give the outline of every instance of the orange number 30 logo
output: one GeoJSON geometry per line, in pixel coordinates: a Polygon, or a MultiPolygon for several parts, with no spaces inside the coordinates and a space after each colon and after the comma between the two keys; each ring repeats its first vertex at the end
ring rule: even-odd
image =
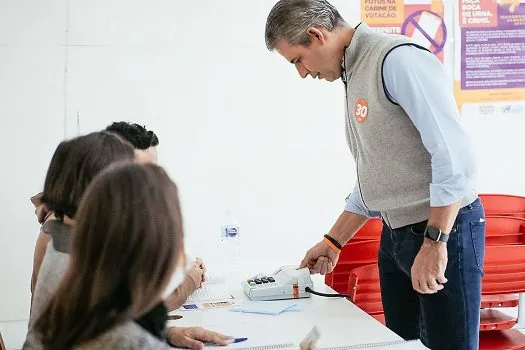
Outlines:
{"type": "Polygon", "coordinates": [[[368,103],[366,99],[358,99],[355,104],[355,116],[358,123],[365,123],[368,117],[368,103]]]}

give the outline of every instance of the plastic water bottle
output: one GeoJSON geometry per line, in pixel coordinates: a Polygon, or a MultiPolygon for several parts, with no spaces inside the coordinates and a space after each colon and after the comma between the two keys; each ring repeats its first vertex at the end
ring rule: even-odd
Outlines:
{"type": "Polygon", "coordinates": [[[238,278],[240,259],[240,228],[239,224],[229,211],[227,211],[221,229],[221,236],[224,268],[224,272],[227,282],[232,281],[232,279],[238,278]]]}

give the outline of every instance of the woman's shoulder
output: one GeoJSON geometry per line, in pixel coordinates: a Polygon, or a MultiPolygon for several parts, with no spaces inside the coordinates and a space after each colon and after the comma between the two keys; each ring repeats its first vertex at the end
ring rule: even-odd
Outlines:
{"type": "Polygon", "coordinates": [[[128,321],[113,328],[87,343],[80,345],[75,348],[79,350],[100,349],[102,350],[107,349],[161,349],[172,349],[166,342],[155,337],[134,322],[128,321]]]}
{"type": "Polygon", "coordinates": [[[55,250],[61,253],[69,254],[71,243],[72,237],[71,233],[72,229],[72,226],[62,221],[56,219],[52,219],[44,223],[40,230],[52,238],[52,244],[55,250]]]}

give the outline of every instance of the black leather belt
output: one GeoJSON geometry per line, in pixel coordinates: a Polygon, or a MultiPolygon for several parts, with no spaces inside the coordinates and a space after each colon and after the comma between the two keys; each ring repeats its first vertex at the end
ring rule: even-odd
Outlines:
{"type": "Polygon", "coordinates": [[[425,231],[427,226],[428,220],[426,220],[424,221],[410,225],[410,228],[413,234],[418,235],[424,235],[425,231]]]}
{"type": "MultiPolygon", "coordinates": [[[[415,235],[419,236],[423,236],[425,232],[427,226],[428,220],[426,220],[415,224],[409,225],[412,233],[415,235]]],[[[450,234],[456,233],[456,227],[455,224],[451,230],[450,234]]]]}
{"type": "MultiPolygon", "coordinates": [[[[413,224],[405,226],[406,228],[410,228],[411,232],[415,235],[419,236],[423,236],[425,232],[427,226],[428,220],[427,220],[413,224]]],[[[456,233],[457,230],[455,225],[454,225],[450,233],[451,234],[456,233]]],[[[383,219],[383,225],[384,225],[388,226],[386,222],[383,219]]]]}

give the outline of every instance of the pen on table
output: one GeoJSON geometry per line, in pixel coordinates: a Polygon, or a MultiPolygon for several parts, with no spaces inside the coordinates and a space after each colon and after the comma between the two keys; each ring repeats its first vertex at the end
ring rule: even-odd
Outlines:
{"type": "MultiPolygon", "coordinates": [[[[248,338],[234,338],[229,340],[228,345],[229,345],[242,342],[248,340],[248,338]]],[[[213,343],[206,343],[206,346],[214,346],[217,344],[213,343]]]]}
{"type": "Polygon", "coordinates": [[[236,343],[238,343],[248,340],[248,338],[234,338],[233,340],[232,338],[231,344],[236,343]]]}

